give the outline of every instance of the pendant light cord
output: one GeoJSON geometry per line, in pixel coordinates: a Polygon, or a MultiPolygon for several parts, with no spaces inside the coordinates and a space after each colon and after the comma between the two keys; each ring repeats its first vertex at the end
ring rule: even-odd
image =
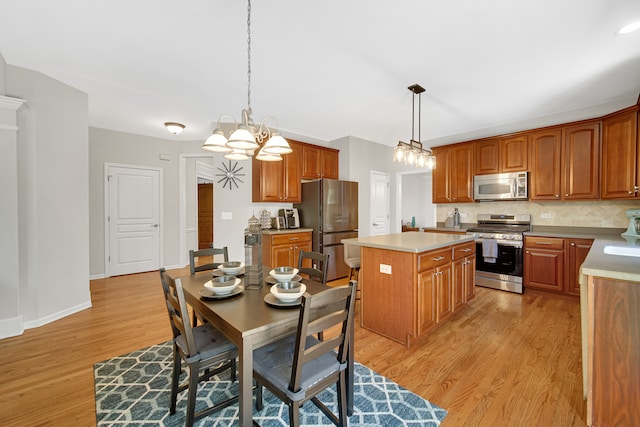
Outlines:
{"type": "Polygon", "coordinates": [[[251,114],[251,27],[251,0],[248,0],[247,15],[247,46],[248,44],[247,52],[247,61],[248,65],[247,72],[247,101],[249,114],[251,114]]]}

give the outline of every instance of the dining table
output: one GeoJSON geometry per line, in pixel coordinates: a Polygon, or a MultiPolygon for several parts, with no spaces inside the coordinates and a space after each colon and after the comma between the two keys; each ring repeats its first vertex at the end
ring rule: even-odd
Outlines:
{"type": "MultiPolygon", "coordinates": [[[[217,272],[207,271],[179,277],[182,283],[187,303],[236,345],[238,352],[239,412],[239,426],[246,427],[254,425],[253,418],[253,350],[296,332],[300,313],[299,305],[278,306],[277,304],[268,304],[265,298],[269,295],[273,280],[269,274],[270,268],[263,266],[263,285],[245,285],[245,275],[238,275],[243,290],[235,295],[220,299],[211,299],[201,295],[205,284],[217,272]]],[[[351,321],[349,337],[347,379],[347,411],[350,416],[353,411],[353,333],[354,325],[351,321]]],[[[301,278],[306,287],[306,292],[312,295],[329,288],[326,285],[306,278],[301,278]]]]}

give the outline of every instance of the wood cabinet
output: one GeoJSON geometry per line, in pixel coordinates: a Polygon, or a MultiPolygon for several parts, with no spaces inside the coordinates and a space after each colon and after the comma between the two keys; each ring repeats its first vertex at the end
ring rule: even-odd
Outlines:
{"type": "Polygon", "coordinates": [[[640,197],[639,187],[640,183],[640,142],[638,132],[638,107],[632,107],[603,118],[602,145],[602,199],[636,199],[640,197]]]}
{"type": "Polygon", "coordinates": [[[525,236],[524,247],[524,282],[525,288],[541,289],[559,292],[564,292],[564,280],[565,275],[564,268],[565,263],[564,258],[564,239],[560,238],[541,237],[533,236],[525,236]]]}
{"type": "Polygon", "coordinates": [[[328,148],[302,143],[302,178],[307,179],[316,179],[321,178],[338,179],[339,169],[339,150],[328,148]]]}
{"type": "Polygon", "coordinates": [[[418,295],[419,301],[425,301],[425,304],[419,308],[417,315],[420,327],[417,334],[420,335],[426,331],[426,324],[427,314],[431,316],[435,315],[435,324],[445,320],[453,313],[453,288],[451,264],[452,258],[452,247],[425,252],[418,255],[418,268],[421,279],[428,281],[421,287],[428,291],[433,287],[432,291],[435,298],[431,300],[432,304],[430,308],[426,306],[425,295],[418,295]],[[427,309],[426,313],[421,311],[427,309]]]}
{"type": "Polygon", "coordinates": [[[564,292],[571,295],[580,296],[580,287],[579,282],[580,272],[580,268],[587,256],[594,240],[590,239],[581,239],[569,238],[565,240],[565,259],[567,263],[567,267],[566,269],[567,275],[564,292]]]}
{"type": "Polygon", "coordinates": [[[531,133],[529,137],[530,151],[529,155],[530,177],[529,195],[531,200],[585,200],[598,199],[600,195],[599,187],[600,143],[600,121],[587,121],[572,126],[551,128],[531,133]]]}
{"type": "Polygon", "coordinates": [[[475,297],[475,286],[476,246],[475,242],[464,243],[453,247],[453,259],[452,263],[453,285],[453,309],[456,311],[465,306],[467,302],[475,297]]]}
{"type": "Polygon", "coordinates": [[[312,234],[310,230],[303,232],[289,232],[283,233],[263,234],[263,264],[273,268],[280,266],[288,266],[297,267],[299,255],[300,250],[307,251],[312,251],[312,234]]]}
{"type": "Polygon", "coordinates": [[[492,138],[481,140],[475,142],[475,175],[523,171],[527,171],[528,159],[528,138],[526,134],[520,134],[502,138],[492,138]]]}
{"type": "Polygon", "coordinates": [[[460,203],[473,202],[474,150],[474,146],[470,143],[464,143],[450,146],[440,147],[434,147],[433,153],[436,158],[436,165],[433,171],[433,185],[432,198],[434,203],[460,203]]]}
{"type": "Polygon", "coordinates": [[[252,202],[301,202],[301,173],[300,160],[302,156],[302,148],[300,145],[290,141],[290,145],[293,151],[289,154],[283,155],[283,161],[263,161],[252,159],[252,202]]]}
{"type": "Polygon", "coordinates": [[[432,329],[437,325],[437,308],[436,289],[437,287],[435,278],[436,278],[434,269],[420,272],[418,278],[417,301],[417,334],[419,336],[432,329]]]}

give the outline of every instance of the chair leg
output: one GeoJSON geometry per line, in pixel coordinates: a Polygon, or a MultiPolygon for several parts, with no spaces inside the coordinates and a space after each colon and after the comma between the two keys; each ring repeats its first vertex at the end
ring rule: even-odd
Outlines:
{"type": "Polygon", "coordinates": [[[299,427],[300,425],[300,410],[299,412],[300,407],[299,402],[292,402],[289,406],[290,427],[299,427]]]}
{"type": "Polygon", "coordinates": [[[188,396],[185,426],[190,427],[194,424],[194,417],[195,407],[197,395],[197,390],[199,375],[199,363],[190,364],[189,375],[188,396]]]}
{"type": "Polygon", "coordinates": [[[346,380],[346,376],[344,371],[342,371],[337,385],[338,410],[339,414],[339,422],[338,427],[342,427],[346,426],[347,414],[346,388],[345,386],[346,380]]]}
{"type": "Polygon", "coordinates": [[[231,382],[235,382],[237,379],[237,367],[236,358],[232,358],[231,361],[231,367],[230,365],[231,373],[230,378],[231,382]]]}
{"type": "Polygon", "coordinates": [[[260,411],[261,410],[263,409],[263,389],[262,385],[258,382],[256,380],[256,386],[257,384],[256,391],[256,410],[260,411]]]}
{"type": "Polygon", "coordinates": [[[170,414],[175,414],[176,410],[177,395],[178,391],[179,379],[181,368],[181,359],[175,344],[174,342],[173,347],[173,368],[171,390],[171,395],[170,414]]]}
{"type": "Polygon", "coordinates": [[[198,318],[195,310],[193,310],[192,317],[192,327],[196,328],[195,327],[197,326],[198,318]]]}

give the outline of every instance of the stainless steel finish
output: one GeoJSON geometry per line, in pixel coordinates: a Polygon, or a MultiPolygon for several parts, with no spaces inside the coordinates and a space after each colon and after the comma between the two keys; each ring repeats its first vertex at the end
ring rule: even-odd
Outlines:
{"type": "Polygon", "coordinates": [[[476,285],[479,286],[519,293],[523,293],[523,288],[522,277],[499,274],[488,272],[476,271],[476,285]]]}
{"type": "Polygon", "coordinates": [[[496,201],[519,200],[528,200],[528,176],[527,172],[514,172],[512,173],[493,174],[483,175],[478,175],[474,177],[474,200],[479,201],[496,201]]]}
{"type": "Polygon", "coordinates": [[[344,262],[344,249],[341,240],[358,236],[358,182],[324,179],[315,181],[307,182],[302,184],[302,202],[294,205],[299,211],[301,225],[306,228],[312,228],[312,246],[314,251],[329,254],[328,280],[349,276],[350,269],[344,262]]]}

